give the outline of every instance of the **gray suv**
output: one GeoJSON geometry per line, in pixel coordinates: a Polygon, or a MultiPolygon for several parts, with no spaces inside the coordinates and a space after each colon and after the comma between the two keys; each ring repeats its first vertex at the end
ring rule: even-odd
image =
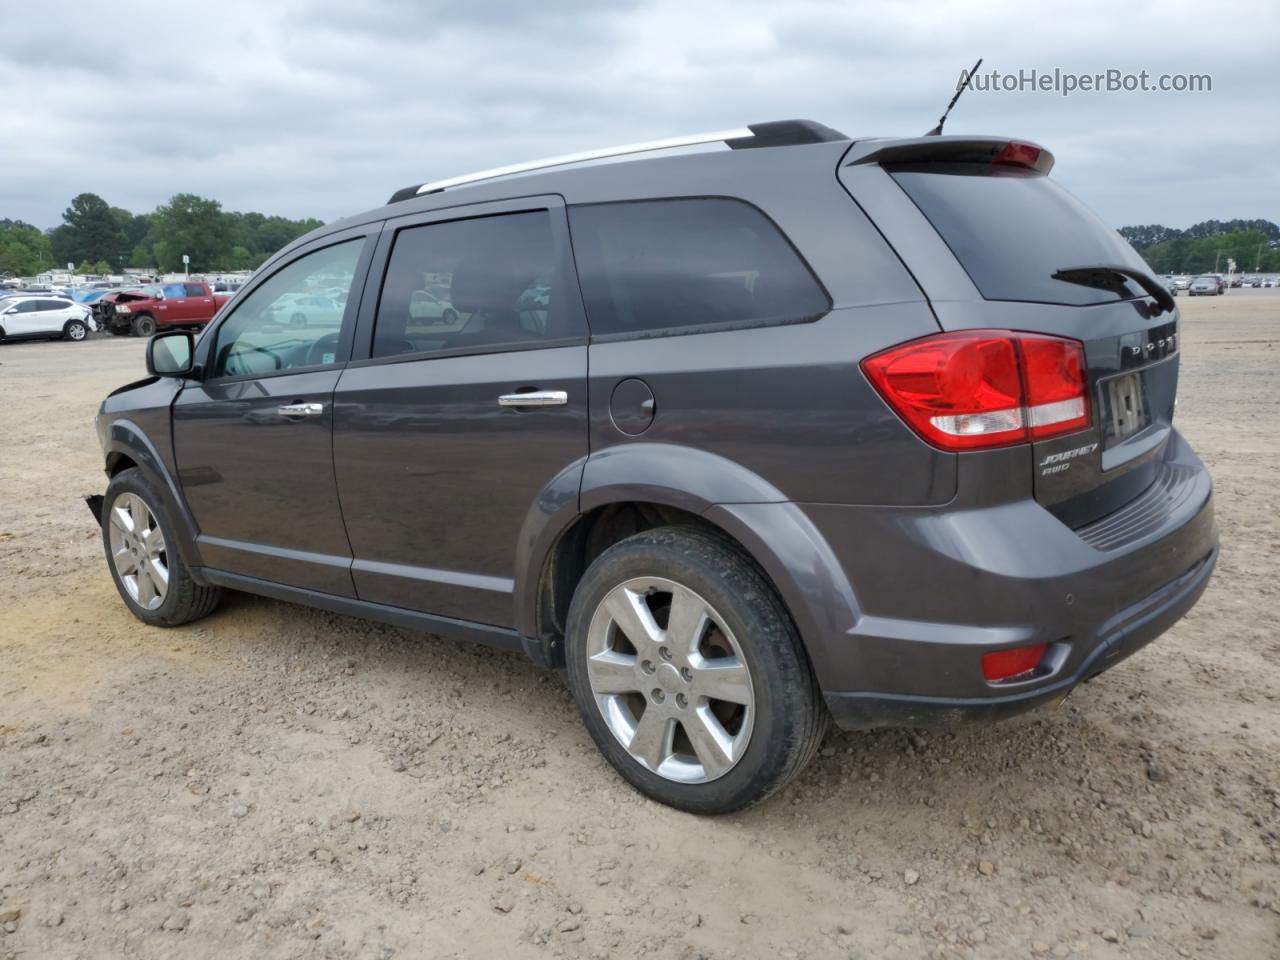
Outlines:
{"type": "Polygon", "coordinates": [[[563,668],[589,733],[617,772],[650,797],[691,812],[730,812],[772,794],[803,770],[831,719],[846,730],[992,719],[1059,702],[1075,687],[1140,649],[1184,615],[1204,591],[1217,555],[1209,475],[1172,423],[1180,353],[1176,303],[1127,243],[1049,177],[1049,151],[1005,138],[852,139],[810,121],[786,121],[521,165],[404,189],[380,208],[319,229],[273,256],[202,333],[160,333],[147,346],[150,377],[111,393],[97,418],[109,486],[89,502],[102,527],[109,568],[125,604],[144,623],[174,627],[211,613],[228,588],[523,652],[541,665],[563,668]],[[315,323],[289,324],[287,304],[320,294],[340,306],[315,323]],[[449,308],[429,315],[414,306],[431,297],[449,308]]]}

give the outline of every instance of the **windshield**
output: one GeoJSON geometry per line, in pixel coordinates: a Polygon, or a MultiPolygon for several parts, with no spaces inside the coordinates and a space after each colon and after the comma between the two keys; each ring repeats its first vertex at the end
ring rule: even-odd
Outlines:
{"type": "Polygon", "coordinates": [[[1084,284],[1056,275],[1072,268],[1115,265],[1150,273],[1148,265],[1117,232],[1054,181],[1042,176],[1014,176],[922,167],[889,171],[893,178],[915,203],[951,249],[985,299],[1086,305],[1145,296],[1139,283],[1121,278],[1102,285],[1084,284]]]}

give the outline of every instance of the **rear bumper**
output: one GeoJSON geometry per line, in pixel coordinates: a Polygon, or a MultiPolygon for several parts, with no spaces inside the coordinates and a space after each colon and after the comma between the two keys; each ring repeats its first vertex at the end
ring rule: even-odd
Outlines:
{"type": "Polygon", "coordinates": [[[1072,687],[1128,657],[1167,630],[1197,602],[1210,577],[1218,554],[1210,476],[1190,448],[1174,430],[1161,454],[1160,484],[1101,522],[1105,530],[1072,530],[1022,491],[1016,480],[1029,466],[1014,449],[961,460],[958,498],[943,507],[913,508],[805,504],[802,509],[829,548],[836,569],[825,580],[846,583],[855,601],[838,619],[829,615],[821,630],[801,630],[817,676],[837,723],[849,729],[901,725],[917,726],[1010,715],[1061,699],[1072,687]],[[996,682],[985,680],[981,666],[983,654],[1036,644],[1048,644],[1048,652],[1032,674],[996,682]]]}
{"type": "Polygon", "coordinates": [[[1216,549],[1176,580],[1123,611],[1106,624],[1090,650],[1073,673],[1019,692],[976,698],[955,698],[867,692],[848,693],[828,692],[824,697],[836,724],[845,729],[868,729],[880,727],[929,727],[953,725],[970,722],[999,720],[1046,706],[1056,706],[1079,683],[1089,680],[1145,647],[1185,615],[1199,599],[1208,584],[1217,559],[1216,549]]]}

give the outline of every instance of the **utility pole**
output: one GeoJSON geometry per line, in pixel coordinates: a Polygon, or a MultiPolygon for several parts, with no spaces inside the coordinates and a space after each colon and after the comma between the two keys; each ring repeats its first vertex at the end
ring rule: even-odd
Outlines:
{"type": "Polygon", "coordinates": [[[1264,243],[1259,243],[1257,250],[1256,258],[1255,263],[1255,273],[1259,271],[1260,267],[1261,251],[1264,243]]]}
{"type": "Polygon", "coordinates": [[[1221,250],[1219,250],[1215,257],[1215,261],[1214,274],[1218,273],[1219,263],[1221,255],[1221,250]]]}

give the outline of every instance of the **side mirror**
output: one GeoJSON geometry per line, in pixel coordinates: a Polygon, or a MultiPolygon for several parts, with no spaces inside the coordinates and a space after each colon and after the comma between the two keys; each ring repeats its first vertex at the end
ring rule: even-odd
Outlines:
{"type": "Polygon", "coordinates": [[[190,331],[173,331],[153,335],[148,342],[146,354],[147,371],[152,375],[168,377],[180,377],[189,375],[193,369],[193,355],[194,337],[190,331]]]}

